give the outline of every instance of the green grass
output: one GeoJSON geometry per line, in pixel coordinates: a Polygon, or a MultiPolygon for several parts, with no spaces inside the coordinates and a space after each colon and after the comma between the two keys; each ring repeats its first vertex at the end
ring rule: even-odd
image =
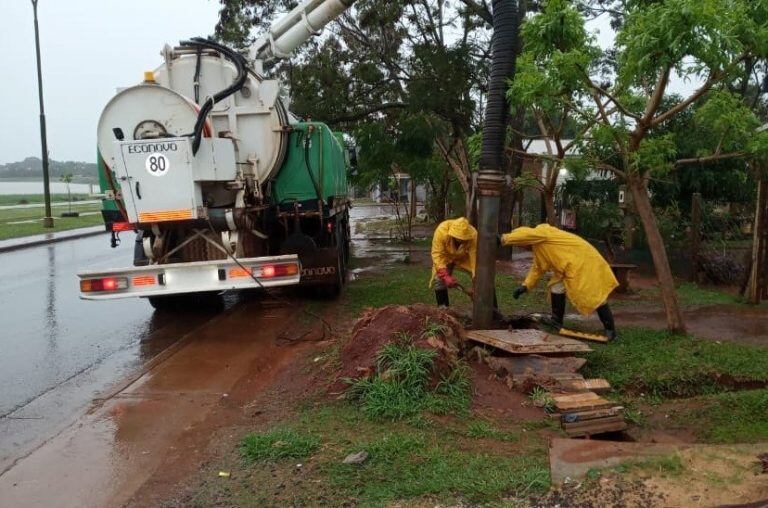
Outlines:
{"type": "Polygon", "coordinates": [[[682,305],[689,306],[718,305],[740,303],[740,299],[732,295],[712,289],[702,288],[693,283],[683,283],[676,290],[682,305]]]}
{"type": "Polygon", "coordinates": [[[628,472],[637,471],[650,474],[654,476],[666,478],[671,477],[677,478],[681,476],[686,469],[679,454],[671,454],[643,459],[635,459],[623,462],[622,464],[615,468],[618,472],[628,472]]]}
{"type": "Polygon", "coordinates": [[[720,343],[696,339],[690,336],[672,335],[665,332],[642,329],[622,329],[621,341],[605,345],[593,344],[594,352],[588,356],[588,362],[583,370],[585,377],[602,377],[608,380],[616,391],[637,395],[641,393],[659,397],[684,397],[721,392],[730,389],[732,382],[749,382],[768,383],[768,349],[730,343],[720,343]]]}
{"type": "Polygon", "coordinates": [[[677,425],[694,428],[697,436],[703,442],[720,444],[747,443],[764,442],[768,440],[768,389],[744,391],[725,393],[699,398],[700,406],[676,414],[674,418],[677,425]]]}
{"type": "Polygon", "coordinates": [[[456,367],[438,382],[434,389],[429,388],[430,379],[433,375],[433,364],[437,353],[433,350],[422,349],[406,343],[392,343],[384,346],[379,354],[376,375],[368,379],[364,378],[354,382],[348,392],[348,396],[359,404],[364,414],[373,419],[406,419],[415,417],[424,411],[429,411],[441,414],[453,412],[462,414],[466,412],[469,406],[471,385],[467,367],[456,367]]]}
{"type": "Polygon", "coordinates": [[[545,491],[549,485],[549,474],[547,464],[539,458],[520,456],[505,456],[456,450],[440,443],[432,443],[420,432],[400,433],[393,432],[369,441],[360,441],[346,451],[363,449],[369,451],[371,458],[362,468],[336,463],[330,464],[327,470],[333,487],[353,494],[362,506],[383,506],[396,501],[418,498],[426,495],[448,498],[455,496],[479,503],[494,500],[505,494],[525,495],[545,491]]]}
{"type": "Polygon", "coordinates": [[[498,441],[515,442],[520,441],[520,434],[516,432],[505,431],[498,428],[488,421],[478,419],[470,422],[467,427],[465,435],[468,437],[476,439],[490,439],[498,441]]]}
{"type": "Polygon", "coordinates": [[[251,434],[243,439],[241,450],[244,457],[247,461],[253,462],[261,460],[294,459],[303,459],[314,453],[320,447],[320,442],[317,437],[306,433],[300,433],[290,429],[282,428],[261,433],[251,434]]]}
{"type": "Polygon", "coordinates": [[[63,218],[59,216],[61,212],[66,211],[68,207],[53,207],[54,223],[54,228],[44,228],[42,224],[42,218],[44,214],[44,206],[16,209],[0,210],[0,240],[58,231],[62,231],[104,224],[100,212],[102,206],[98,203],[83,205],[74,205],[71,210],[91,214],[78,217],[63,218]]]}
{"type": "MultiPolygon", "coordinates": [[[[413,264],[400,264],[385,271],[362,272],[357,280],[351,282],[346,288],[343,303],[348,314],[357,314],[366,307],[381,307],[389,305],[407,305],[417,303],[435,304],[434,292],[429,286],[431,267],[413,264]]],[[[517,300],[512,299],[512,291],[520,284],[520,280],[506,274],[498,274],[496,282],[497,294],[502,313],[543,311],[548,312],[549,306],[543,282],[535,289],[517,300]]],[[[470,311],[472,301],[458,290],[450,290],[451,305],[461,311],[470,311]]],[[[457,270],[455,274],[464,287],[470,288],[472,284],[469,275],[457,270]]]]}
{"type": "MultiPolygon", "coordinates": [[[[0,206],[16,205],[23,204],[29,204],[44,203],[44,196],[41,194],[12,194],[10,195],[0,195],[0,206]]],[[[51,202],[54,203],[67,202],[70,197],[66,194],[51,194],[51,202]]],[[[87,194],[78,193],[71,196],[72,201],[76,201],[94,199],[87,194]]]]}

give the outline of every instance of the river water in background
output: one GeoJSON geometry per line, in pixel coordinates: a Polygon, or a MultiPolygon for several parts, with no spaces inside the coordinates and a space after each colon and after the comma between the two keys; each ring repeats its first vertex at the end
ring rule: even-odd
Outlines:
{"type": "MultiPolygon", "coordinates": [[[[43,181],[4,181],[0,180],[0,195],[31,194],[43,194],[43,181]]],[[[75,183],[70,183],[70,189],[72,193],[79,194],[99,192],[98,184],[75,183]]],[[[51,181],[50,184],[51,193],[59,194],[63,194],[67,193],[67,187],[65,183],[58,181],[51,181]]]]}

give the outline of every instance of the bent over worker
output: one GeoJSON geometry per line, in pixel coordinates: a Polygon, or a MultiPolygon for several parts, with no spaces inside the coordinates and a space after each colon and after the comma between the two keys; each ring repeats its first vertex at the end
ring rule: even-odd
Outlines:
{"type": "Polygon", "coordinates": [[[614,341],[617,337],[613,316],[607,302],[608,297],[618,283],[609,265],[596,249],[585,240],[574,234],[563,231],[547,224],[540,224],[534,228],[520,227],[501,237],[501,243],[506,246],[513,245],[530,247],[533,253],[533,264],[522,285],[515,290],[512,296],[516,299],[533,288],[544,273],[552,272],[553,276],[549,284],[552,313],[556,326],[562,327],[567,296],[578,312],[586,316],[596,311],[605,329],[607,337],[614,341]]]}
{"type": "Polygon", "coordinates": [[[431,251],[432,263],[432,277],[430,285],[434,285],[435,294],[438,306],[449,306],[448,288],[456,287],[459,283],[453,276],[454,269],[458,268],[467,272],[474,278],[476,265],[477,249],[477,231],[465,217],[443,221],[437,226],[433,238],[431,251]]]}

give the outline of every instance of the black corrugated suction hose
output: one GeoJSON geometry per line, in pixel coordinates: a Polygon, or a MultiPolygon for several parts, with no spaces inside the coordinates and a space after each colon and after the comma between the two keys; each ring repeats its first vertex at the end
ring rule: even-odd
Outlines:
{"type": "Polygon", "coordinates": [[[212,49],[220,53],[234,64],[237,70],[237,75],[233,83],[228,87],[218,92],[212,97],[208,98],[202,106],[197,118],[193,134],[193,144],[192,142],[193,156],[198,150],[200,145],[202,134],[206,119],[215,104],[220,101],[242,89],[246,82],[248,74],[247,63],[246,59],[234,50],[208,39],[198,37],[189,40],[180,42],[181,47],[191,47],[212,49]]]}
{"type": "Polygon", "coordinates": [[[518,22],[517,2],[513,0],[492,0],[493,14],[492,61],[484,125],[482,148],[480,160],[480,170],[491,171],[499,171],[503,166],[503,152],[505,143],[508,108],[506,97],[507,80],[513,78],[515,71],[516,45],[518,22]]]}

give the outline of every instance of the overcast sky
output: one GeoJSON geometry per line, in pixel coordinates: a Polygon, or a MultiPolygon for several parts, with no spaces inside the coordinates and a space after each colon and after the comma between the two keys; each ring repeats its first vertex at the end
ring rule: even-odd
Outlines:
{"type": "MultiPolygon", "coordinates": [[[[144,70],[152,70],[162,62],[158,52],[166,42],[173,44],[184,38],[211,35],[217,19],[219,3],[213,0],[39,0],[39,11],[44,91],[50,156],[57,160],[95,161],[96,143],[96,126],[102,108],[113,95],[117,87],[134,84],[142,80],[144,70]]],[[[17,161],[29,156],[40,156],[38,105],[32,6],[30,0],[0,0],[0,98],[0,163],[17,161]]]]}

